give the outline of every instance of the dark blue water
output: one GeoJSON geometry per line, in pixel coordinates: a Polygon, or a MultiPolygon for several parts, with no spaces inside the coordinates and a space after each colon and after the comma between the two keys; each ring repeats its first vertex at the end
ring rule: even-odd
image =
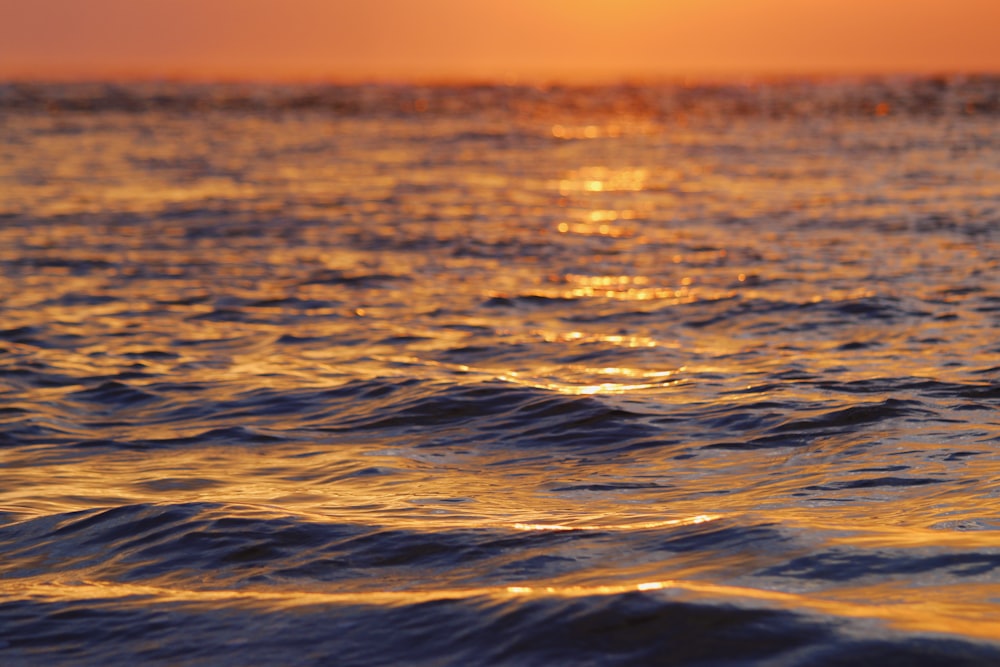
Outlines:
{"type": "Polygon", "coordinates": [[[1000,665],[1000,80],[958,77],[705,86],[530,87],[73,85],[0,85],[0,665],[552,665],[1000,665]]]}

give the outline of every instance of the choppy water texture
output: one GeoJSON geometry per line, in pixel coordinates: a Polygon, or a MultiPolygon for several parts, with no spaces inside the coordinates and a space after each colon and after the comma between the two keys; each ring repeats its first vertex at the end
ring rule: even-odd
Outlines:
{"type": "Polygon", "coordinates": [[[604,88],[453,87],[0,86],[0,663],[32,664],[343,665],[998,665],[1000,655],[1000,79],[967,79],[604,88]]]}

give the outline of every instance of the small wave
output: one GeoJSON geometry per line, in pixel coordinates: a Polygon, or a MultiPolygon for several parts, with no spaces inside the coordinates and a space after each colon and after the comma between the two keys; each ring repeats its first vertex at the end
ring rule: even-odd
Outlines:
{"type": "Polygon", "coordinates": [[[140,390],[123,383],[115,381],[109,381],[91,388],[71,393],[70,396],[77,400],[99,405],[106,410],[111,410],[130,407],[140,403],[156,400],[156,396],[148,392],[140,390]]]}
{"type": "MultiPolygon", "coordinates": [[[[275,515],[269,508],[201,503],[163,505],[140,504],[46,516],[0,526],[0,542],[6,555],[0,572],[5,579],[44,577],[57,569],[62,575],[104,581],[170,583],[209,589],[253,584],[278,586],[314,585],[320,582],[343,582],[350,590],[361,591],[382,588],[402,572],[407,572],[407,586],[479,585],[529,581],[567,575],[587,566],[575,557],[552,558],[553,550],[586,543],[605,544],[609,535],[599,530],[561,531],[522,531],[512,525],[493,529],[409,530],[275,515]]],[[[202,480],[199,488],[211,488],[211,480],[202,480]]]]}
{"type": "Polygon", "coordinates": [[[412,280],[409,276],[402,275],[378,273],[353,273],[337,270],[327,270],[312,272],[307,278],[300,282],[301,285],[332,285],[350,287],[379,287],[396,282],[412,280]]]}
{"type": "Polygon", "coordinates": [[[139,660],[148,664],[199,664],[316,665],[334,662],[341,665],[519,665],[584,664],[627,665],[650,664],[675,665],[778,663],[792,667],[836,667],[870,661],[919,667],[989,667],[1000,661],[1000,652],[986,644],[919,633],[888,630],[868,619],[831,619],[815,613],[797,612],[742,600],[722,603],[677,599],[665,591],[612,594],[501,596],[456,594],[419,601],[382,605],[364,600],[332,602],[304,594],[291,610],[279,600],[226,598],[171,600],[171,590],[139,589],[131,597],[105,593],[95,586],[90,600],[54,601],[43,598],[0,603],[0,618],[7,630],[0,652],[6,664],[101,664],[139,660]]]}
{"type": "Polygon", "coordinates": [[[450,435],[448,442],[452,444],[489,443],[491,439],[477,434],[504,433],[503,446],[537,446],[584,449],[609,445],[619,446],[629,441],[654,435],[659,430],[644,421],[644,415],[609,406],[597,399],[584,396],[568,396],[535,388],[518,386],[500,382],[468,385],[446,385],[409,382],[404,386],[378,381],[352,384],[337,391],[340,395],[353,397],[357,391],[366,392],[371,399],[361,414],[348,412],[321,429],[327,431],[381,430],[408,433],[435,427],[450,435]]]}
{"type": "Polygon", "coordinates": [[[893,322],[929,318],[930,312],[905,304],[899,299],[887,297],[863,297],[858,299],[808,301],[800,302],[750,298],[717,299],[683,306],[685,314],[684,325],[696,329],[727,329],[738,328],[757,335],[772,334],[801,334],[806,333],[841,338],[845,333],[834,329],[840,327],[868,327],[872,321],[893,322]]]}
{"type": "Polygon", "coordinates": [[[826,412],[820,415],[803,419],[795,419],[787,421],[770,429],[773,433],[800,432],[807,432],[821,430],[847,429],[909,416],[922,416],[933,415],[932,411],[925,409],[921,403],[917,401],[890,398],[883,401],[866,405],[858,405],[826,412]]]}
{"type": "Polygon", "coordinates": [[[808,490],[830,491],[852,489],[866,489],[884,487],[909,487],[944,483],[944,479],[904,477],[890,477],[876,477],[859,479],[840,482],[833,482],[825,485],[804,487],[808,490]]]}
{"type": "Polygon", "coordinates": [[[838,581],[857,581],[885,575],[927,575],[931,573],[945,574],[959,579],[981,577],[1000,570],[1000,553],[956,553],[927,555],[898,553],[856,552],[833,549],[794,559],[785,564],[763,570],[762,575],[838,581]]]}

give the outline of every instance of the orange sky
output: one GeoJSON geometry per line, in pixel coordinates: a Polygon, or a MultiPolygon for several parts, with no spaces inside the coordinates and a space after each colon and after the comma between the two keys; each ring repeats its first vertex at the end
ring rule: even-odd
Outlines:
{"type": "Polygon", "coordinates": [[[412,77],[489,78],[608,78],[719,74],[771,73],[1000,71],[1000,0],[0,0],[0,78],[35,76],[53,78],[150,77],[359,79],[412,77]]]}

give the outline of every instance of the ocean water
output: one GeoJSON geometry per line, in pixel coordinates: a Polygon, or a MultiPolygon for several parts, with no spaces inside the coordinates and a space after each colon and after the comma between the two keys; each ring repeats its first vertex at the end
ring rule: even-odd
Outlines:
{"type": "Polygon", "coordinates": [[[0,85],[0,662],[4,665],[699,665],[704,666],[999,665],[1000,647],[1000,80],[992,76],[740,84],[577,87],[492,86],[0,85]]]}

